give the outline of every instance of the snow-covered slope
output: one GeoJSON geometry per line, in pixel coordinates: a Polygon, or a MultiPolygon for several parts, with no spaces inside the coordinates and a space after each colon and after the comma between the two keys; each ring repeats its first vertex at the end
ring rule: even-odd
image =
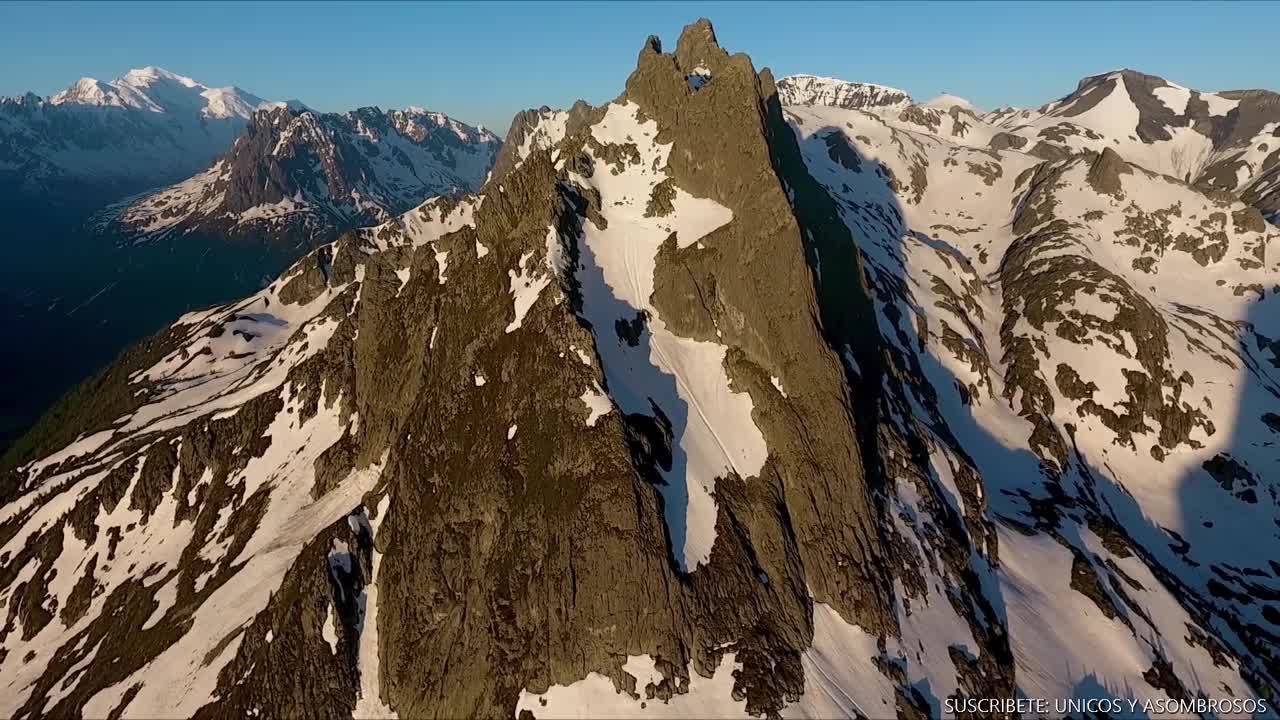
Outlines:
{"type": "MultiPolygon", "coordinates": [[[[924,468],[911,497],[947,497],[987,560],[976,565],[992,604],[1003,608],[1018,689],[1028,697],[1099,696],[1145,700],[1275,693],[1277,614],[1259,610],[1280,592],[1279,453],[1276,449],[1280,388],[1277,305],[1280,265],[1265,249],[1279,235],[1254,209],[1125,162],[1112,150],[1049,162],[1012,151],[979,150],[895,128],[866,113],[819,107],[788,108],[808,168],[836,201],[843,221],[859,239],[885,345],[885,361],[903,381],[887,387],[894,427],[908,437],[918,434],[924,468]]],[[[902,493],[905,517],[921,516],[902,493]]],[[[925,584],[954,584],[945,574],[925,584]]]]}
{"type": "Polygon", "coordinates": [[[10,192],[43,193],[64,204],[82,199],[77,193],[109,199],[185,177],[208,164],[210,160],[226,150],[254,111],[284,104],[266,101],[235,87],[214,88],[160,68],[150,67],[133,70],[110,82],[83,77],[64,90],[44,100],[33,94],[0,99],[0,184],[10,192]]]}
{"type": "Polygon", "coordinates": [[[1034,110],[996,112],[986,118],[1004,130],[1022,138],[1032,146],[1041,145],[1071,151],[1113,149],[1127,160],[1154,171],[1211,188],[1241,193],[1280,161],[1280,95],[1265,91],[1198,92],[1157,77],[1130,70],[1119,70],[1083,79],[1072,94],[1034,110]]]}
{"type": "Polygon", "coordinates": [[[441,113],[416,108],[383,112],[375,108],[327,114],[278,108],[259,112],[229,150],[205,170],[177,184],[109,209],[97,219],[101,226],[139,242],[194,233],[212,237],[247,235],[291,242],[329,240],[340,230],[387,221],[430,196],[472,191],[481,185],[502,143],[489,131],[465,125],[441,113]]]}
{"type": "Polygon", "coordinates": [[[566,135],[575,133],[588,123],[594,110],[586,101],[579,100],[567,110],[554,110],[546,106],[536,109],[529,109],[516,114],[505,137],[505,141],[493,165],[491,179],[500,179],[517,166],[532,153],[552,146],[564,139],[566,135]]]}
{"type": "Polygon", "coordinates": [[[950,95],[942,95],[917,105],[904,91],[868,83],[859,83],[806,75],[782,77],[777,83],[779,98],[784,106],[802,106],[831,107],[871,113],[889,125],[936,135],[971,146],[982,147],[988,144],[997,130],[982,120],[979,112],[966,100],[950,95]]]}
{"type": "Polygon", "coordinates": [[[779,98],[784,105],[816,105],[875,111],[901,110],[912,103],[911,97],[902,90],[872,83],[854,82],[819,76],[801,74],[781,78],[777,84],[779,98]]]}
{"type": "Polygon", "coordinates": [[[1269,714],[1279,690],[1280,602],[1278,262],[1265,251],[1274,233],[1254,207],[1141,168],[1112,151],[1052,159],[970,144],[956,133],[853,108],[780,105],[772,74],[721,48],[707,20],[686,27],[672,53],[651,36],[619,97],[570,121],[548,110],[525,118],[530,140],[474,195],[440,198],[314,250],[259,294],[182,317],[58,407],[18,448],[0,482],[0,716],[705,717],[942,717],[950,700],[1016,697],[1127,701],[1236,701],[1223,715],[1269,714]]]}
{"type": "Polygon", "coordinates": [[[943,93],[928,100],[922,103],[921,106],[946,110],[956,106],[973,113],[978,113],[979,111],[971,102],[964,98],[947,93],[943,93]]]}
{"type": "Polygon", "coordinates": [[[1267,218],[1280,217],[1280,94],[1263,90],[1199,92],[1153,76],[1125,69],[1083,78],[1071,94],[1035,109],[1002,108],[983,114],[962,98],[944,94],[916,106],[904,92],[900,103],[863,102],[855,89],[865,85],[804,75],[779,80],[779,93],[784,105],[860,109],[874,114],[888,125],[971,147],[1021,151],[1042,159],[1061,159],[1080,152],[1100,152],[1108,147],[1132,164],[1209,189],[1227,192],[1262,211],[1267,218]]]}
{"type": "Polygon", "coordinates": [[[66,89],[49,97],[48,104],[58,106],[89,106],[131,108],[160,113],[196,113],[208,118],[247,117],[261,107],[275,105],[235,87],[211,88],[192,79],[157,67],[149,66],[144,68],[130,70],[122,77],[106,82],[87,77],[81,78],[66,89]]]}

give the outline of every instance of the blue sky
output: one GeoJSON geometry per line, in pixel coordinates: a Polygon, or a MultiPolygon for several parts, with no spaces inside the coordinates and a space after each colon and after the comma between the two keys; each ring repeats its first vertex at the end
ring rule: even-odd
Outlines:
{"type": "Polygon", "coordinates": [[[749,53],[758,67],[770,66],[777,75],[805,72],[897,86],[922,100],[943,91],[966,97],[981,107],[1039,104],[1070,92],[1080,77],[1127,65],[1196,88],[1280,87],[1280,57],[1273,51],[1274,28],[1280,25],[1280,4],[1264,3],[828,3],[487,3],[5,3],[0,3],[0,94],[51,94],[84,75],[110,80],[132,67],[158,65],[214,86],[234,84],[269,99],[296,98],[320,110],[423,105],[504,132],[515,110],[542,105],[565,106],[578,97],[602,103],[619,93],[646,35],[655,33],[672,46],[682,25],[702,15],[712,18],[723,47],[749,53]]]}

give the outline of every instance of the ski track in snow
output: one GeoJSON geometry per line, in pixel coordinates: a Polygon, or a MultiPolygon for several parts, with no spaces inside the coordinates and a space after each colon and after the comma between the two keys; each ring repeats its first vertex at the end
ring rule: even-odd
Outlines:
{"type": "Polygon", "coordinates": [[[640,149],[640,163],[626,164],[618,175],[605,171],[605,161],[595,158],[599,170],[589,179],[570,174],[575,183],[598,190],[608,226],[603,231],[588,221],[580,245],[583,266],[578,270],[584,296],[583,311],[597,331],[597,343],[613,400],[626,412],[652,414],[651,400],[673,421],[678,441],[673,469],[665,474],[670,483],[663,490],[668,500],[667,519],[681,567],[691,571],[708,559],[715,536],[716,509],[712,494],[716,478],[730,471],[746,479],[759,473],[767,455],[764,439],[751,417],[752,404],[748,395],[731,390],[723,365],[725,346],[676,336],[667,330],[659,312],[649,304],[658,247],[671,232],[676,232],[679,247],[689,247],[732,219],[732,212],[709,200],[695,198],[677,188],[673,213],[666,218],[642,216],[654,187],[667,177],[661,171],[671,147],[656,143],[656,122],[638,123],[634,104],[612,104],[592,133],[603,144],[635,142],[640,149]],[[648,313],[647,327],[637,347],[630,347],[610,332],[617,320],[631,322],[640,311],[648,313]]]}

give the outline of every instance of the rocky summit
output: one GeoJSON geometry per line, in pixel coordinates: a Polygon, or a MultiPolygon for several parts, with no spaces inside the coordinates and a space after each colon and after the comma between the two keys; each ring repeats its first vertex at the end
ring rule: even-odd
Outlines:
{"type": "MultiPolygon", "coordinates": [[[[1087,80],[1071,97],[1037,110],[981,112],[957,98],[917,105],[900,90],[812,77],[782,79],[721,48],[708,20],[686,26],[672,51],[650,36],[616,100],[521,112],[479,191],[438,197],[316,248],[255,295],[183,316],[64,398],[5,457],[0,500],[0,716],[27,717],[942,717],[964,699],[1029,697],[1158,701],[1232,698],[1274,708],[1280,692],[1280,280],[1265,182],[1275,175],[1260,137],[1280,124],[1269,94],[1196,92],[1126,71],[1087,80]],[[1223,167],[1250,168],[1225,184],[1223,167]]],[[[223,203],[282,202],[252,186],[226,182],[223,203]]],[[[263,122],[315,123],[285,108],[256,115],[246,138],[263,122]]],[[[389,134],[395,118],[354,115],[343,121],[389,134]]]]}

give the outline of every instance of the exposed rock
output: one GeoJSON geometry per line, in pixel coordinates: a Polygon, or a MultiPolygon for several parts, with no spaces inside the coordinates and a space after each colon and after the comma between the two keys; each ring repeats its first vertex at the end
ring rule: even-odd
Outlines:
{"type": "Polygon", "coordinates": [[[1120,176],[1132,173],[1127,163],[1112,149],[1106,148],[1092,161],[1087,178],[1090,185],[1099,193],[1111,195],[1119,199],[1123,199],[1123,192],[1120,176]]]}

